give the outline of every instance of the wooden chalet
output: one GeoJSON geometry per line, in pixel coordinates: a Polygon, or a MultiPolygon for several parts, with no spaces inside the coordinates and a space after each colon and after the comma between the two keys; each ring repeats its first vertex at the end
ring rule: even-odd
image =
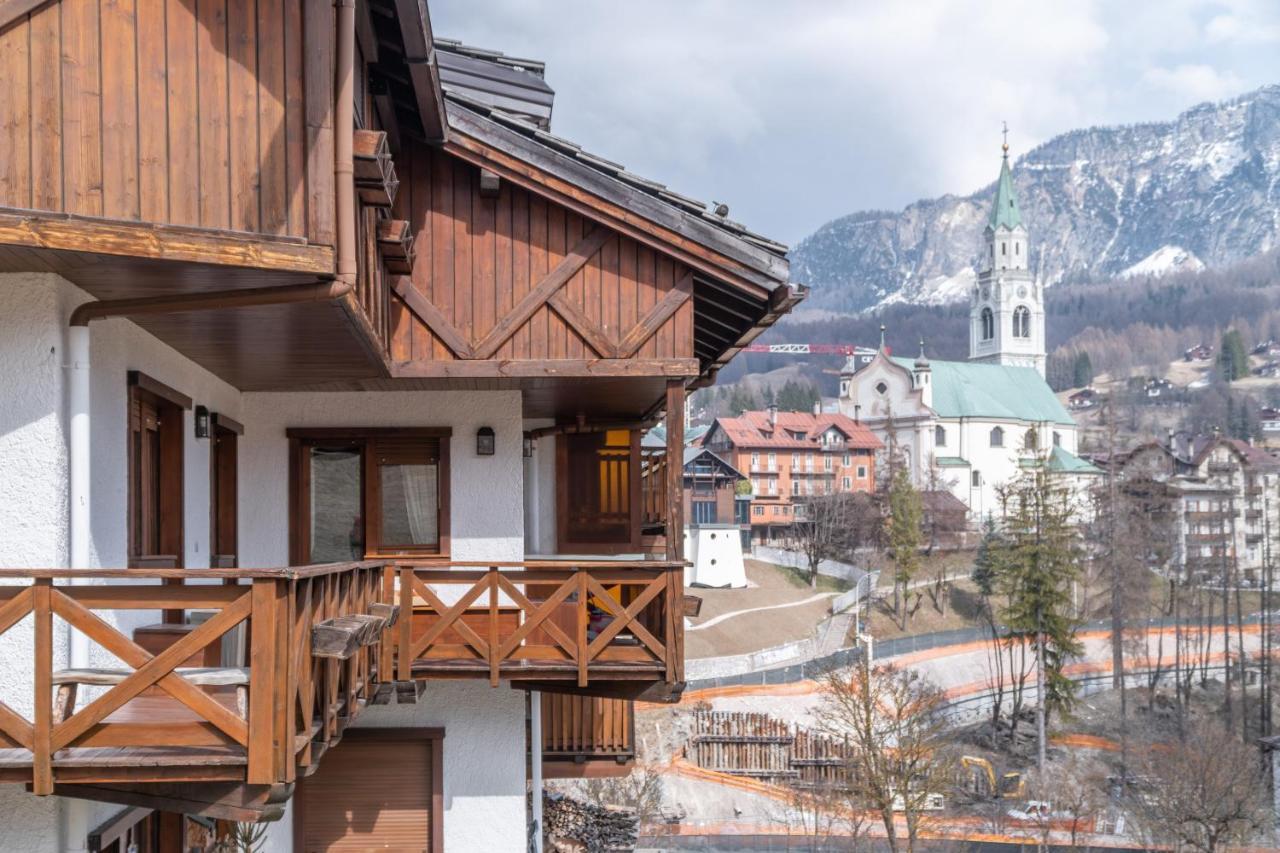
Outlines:
{"type": "Polygon", "coordinates": [[[543,749],[571,775],[589,759],[624,767],[634,749],[630,700],[674,701],[683,687],[682,476],[683,430],[684,399],[803,296],[787,283],[786,249],[710,209],[552,133],[554,94],[537,63],[434,38],[425,0],[8,0],[0,3],[0,569],[0,775],[0,799],[26,852],[84,837],[98,851],[202,849],[232,821],[273,819],[267,850],[517,849],[527,835],[526,784],[538,785],[543,749]],[[665,420],[666,450],[641,454],[641,432],[665,420]],[[55,809],[10,806],[32,796],[72,796],[55,809]]]}

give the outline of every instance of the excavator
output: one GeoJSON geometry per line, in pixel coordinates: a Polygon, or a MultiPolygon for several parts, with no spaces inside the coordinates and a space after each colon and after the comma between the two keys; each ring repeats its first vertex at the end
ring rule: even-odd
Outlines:
{"type": "Polygon", "coordinates": [[[979,797],[989,797],[995,799],[1021,799],[1025,792],[1025,781],[1020,772],[1006,772],[998,778],[990,760],[975,756],[961,756],[961,764],[967,774],[964,781],[966,789],[979,797]]]}

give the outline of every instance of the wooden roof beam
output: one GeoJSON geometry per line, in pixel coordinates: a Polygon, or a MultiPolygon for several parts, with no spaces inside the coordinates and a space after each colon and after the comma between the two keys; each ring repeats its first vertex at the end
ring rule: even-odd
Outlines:
{"type": "Polygon", "coordinates": [[[394,0],[405,51],[405,60],[409,69],[421,121],[429,142],[443,142],[447,137],[447,121],[429,14],[424,0],[394,0]]]}

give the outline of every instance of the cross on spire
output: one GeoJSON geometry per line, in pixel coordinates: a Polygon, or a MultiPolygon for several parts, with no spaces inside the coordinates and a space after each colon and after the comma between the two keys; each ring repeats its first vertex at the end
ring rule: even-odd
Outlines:
{"type": "Polygon", "coordinates": [[[1008,142],[1008,133],[1009,131],[1007,123],[1008,122],[1002,121],[1002,134],[1003,138],[1002,147],[1003,152],[1006,157],[1009,149],[1008,142]]]}

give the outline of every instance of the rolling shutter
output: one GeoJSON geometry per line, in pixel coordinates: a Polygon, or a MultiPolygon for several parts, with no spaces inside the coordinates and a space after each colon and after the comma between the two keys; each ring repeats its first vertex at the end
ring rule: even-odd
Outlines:
{"type": "Polygon", "coordinates": [[[294,838],[301,841],[300,853],[440,853],[432,849],[433,821],[439,817],[432,814],[433,787],[433,751],[440,748],[438,741],[423,739],[367,739],[347,736],[342,744],[325,754],[316,773],[299,784],[300,825],[294,838]]]}

